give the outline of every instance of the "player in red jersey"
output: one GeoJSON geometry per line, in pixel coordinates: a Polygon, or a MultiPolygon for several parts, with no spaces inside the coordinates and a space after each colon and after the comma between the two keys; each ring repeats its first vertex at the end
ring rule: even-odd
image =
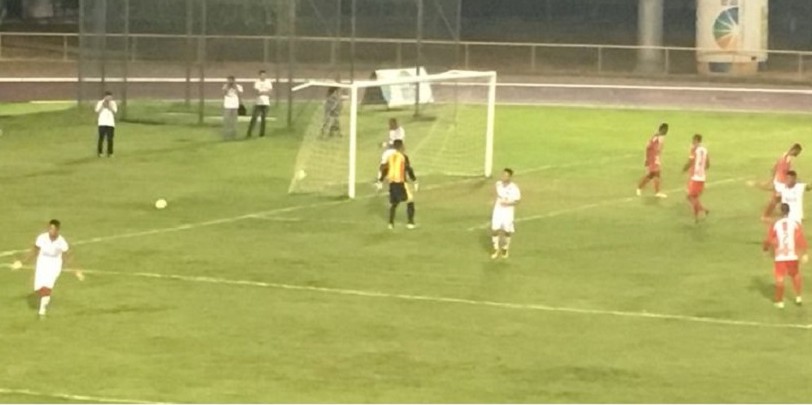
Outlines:
{"type": "Polygon", "coordinates": [[[638,196],[642,196],[642,189],[647,185],[649,181],[653,181],[653,185],[656,197],[661,198],[668,197],[660,191],[661,181],[661,155],[665,139],[669,129],[667,122],[660,125],[658,132],[651,137],[646,148],[646,154],[645,165],[647,172],[640,180],[636,191],[638,196]]]}
{"type": "Polygon", "coordinates": [[[690,176],[689,182],[687,188],[687,198],[693,209],[695,221],[698,222],[700,214],[703,213],[707,216],[710,211],[703,207],[699,199],[704,190],[704,187],[707,175],[707,171],[710,167],[710,161],[707,148],[702,143],[703,137],[699,134],[695,134],[693,138],[689,159],[684,167],[683,172],[689,172],[690,176]]]}
{"type": "Polygon", "coordinates": [[[763,246],[764,251],[773,250],[775,259],[774,267],[775,287],[775,307],[784,308],[783,298],[784,294],[784,279],[788,274],[792,279],[793,287],[796,297],[795,301],[798,306],[802,304],[801,292],[802,284],[802,278],[799,267],[799,259],[805,263],[808,261],[807,251],[807,243],[800,223],[789,218],[790,208],[789,204],[781,204],[780,208],[782,216],[770,229],[763,246]]]}
{"type": "Polygon", "coordinates": [[[802,151],[802,146],[796,143],[785,153],[779,158],[773,168],[772,186],[767,186],[774,192],[763,214],[762,219],[764,221],[768,221],[773,216],[778,199],[776,197],[786,183],[787,177],[787,173],[792,170],[792,161],[795,157],[799,156],[802,151]]]}

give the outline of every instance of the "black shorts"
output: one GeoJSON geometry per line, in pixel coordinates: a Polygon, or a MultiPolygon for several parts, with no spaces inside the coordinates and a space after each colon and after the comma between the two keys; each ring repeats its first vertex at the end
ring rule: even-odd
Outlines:
{"type": "Polygon", "coordinates": [[[412,200],[412,195],[407,184],[403,183],[390,183],[389,188],[390,203],[395,204],[403,202],[408,202],[412,200]]]}

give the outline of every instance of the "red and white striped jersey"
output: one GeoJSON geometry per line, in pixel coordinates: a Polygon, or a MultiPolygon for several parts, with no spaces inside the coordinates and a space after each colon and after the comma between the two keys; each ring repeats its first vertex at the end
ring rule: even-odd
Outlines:
{"type": "Polygon", "coordinates": [[[690,168],[691,181],[703,182],[706,181],[708,157],[708,150],[702,145],[700,144],[695,146],[691,149],[690,158],[692,164],[690,168]]]}
{"type": "Polygon", "coordinates": [[[782,218],[775,223],[770,230],[764,246],[770,247],[774,250],[775,262],[790,261],[797,261],[799,258],[799,254],[805,251],[807,247],[807,243],[804,236],[801,224],[796,221],[789,218],[782,218]]]}

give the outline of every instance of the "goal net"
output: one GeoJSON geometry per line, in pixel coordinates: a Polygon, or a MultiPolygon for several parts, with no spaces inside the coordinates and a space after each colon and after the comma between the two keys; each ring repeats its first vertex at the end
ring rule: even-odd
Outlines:
{"type": "Polygon", "coordinates": [[[310,81],[294,89],[300,118],[297,124],[303,135],[289,189],[289,193],[313,193],[354,198],[359,194],[372,193],[385,145],[389,139],[389,121],[394,118],[405,133],[406,152],[420,181],[444,181],[442,177],[463,176],[491,176],[492,170],[495,107],[496,73],[453,70],[438,74],[402,75],[385,78],[380,74],[370,80],[347,83],[328,81],[310,81]],[[419,98],[420,102],[416,108],[415,101],[419,98]]]}

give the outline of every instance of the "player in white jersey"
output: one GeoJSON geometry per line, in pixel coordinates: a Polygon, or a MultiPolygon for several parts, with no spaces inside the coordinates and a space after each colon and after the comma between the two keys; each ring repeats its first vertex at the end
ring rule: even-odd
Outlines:
{"type": "Polygon", "coordinates": [[[386,148],[390,148],[396,140],[399,140],[405,142],[405,131],[403,127],[399,125],[398,121],[394,118],[390,118],[388,123],[389,127],[388,140],[382,143],[382,147],[386,148]]]}
{"type": "MultiPolygon", "coordinates": [[[[61,222],[55,219],[49,222],[48,231],[38,236],[32,249],[27,258],[23,261],[28,262],[34,257],[36,257],[36,261],[34,285],[34,292],[39,298],[39,309],[38,313],[41,317],[45,316],[55,284],[62,271],[63,265],[63,256],[67,256],[69,250],[69,246],[67,242],[60,234],[61,222]]],[[[83,274],[77,270],[76,275],[78,279],[83,280],[83,274]]]]}
{"type": "Polygon", "coordinates": [[[492,239],[494,251],[491,257],[495,259],[501,256],[506,259],[509,255],[509,250],[512,236],[515,231],[514,221],[515,219],[515,206],[521,201],[521,192],[517,184],[511,181],[514,173],[512,169],[506,168],[503,172],[501,180],[496,183],[496,199],[493,211],[491,228],[492,232],[492,239]]]}
{"type": "Polygon", "coordinates": [[[797,181],[797,173],[794,171],[788,171],[786,174],[785,183],[777,186],[776,193],[776,203],[784,203],[790,206],[789,218],[802,224],[804,216],[804,208],[803,204],[804,194],[810,190],[812,186],[797,181]]]}

